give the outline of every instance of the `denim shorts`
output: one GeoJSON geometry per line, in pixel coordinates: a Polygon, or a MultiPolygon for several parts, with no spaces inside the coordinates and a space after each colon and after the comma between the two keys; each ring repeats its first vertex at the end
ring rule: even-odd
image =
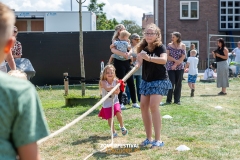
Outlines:
{"type": "Polygon", "coordinates": [[[189,74],[188,77],[188,83],[196,83],[197,75],[198,74],[192,75],[189,74]]]}

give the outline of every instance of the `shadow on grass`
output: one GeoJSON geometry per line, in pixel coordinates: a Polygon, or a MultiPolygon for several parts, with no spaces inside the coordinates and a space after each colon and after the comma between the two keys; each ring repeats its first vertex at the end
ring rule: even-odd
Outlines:
{"type": "Polygon", "coordinates": [[[93,136],[89,136],[88,138],[80,140],[78,140],[72,143],[72,145],[78,145],[90,142],[91,144],[98,143],[99,140],[108,140],[112,137],[108,136],[101,136],[103,137],[95,135],[93,136]]]}
{"type": "MultiPolygon", "coordinates": [[[[95,116],[99,114],[99,110],[95,110],[91,112],[88,116],[95,116]]],[[[76,114],[76,115],[80,115],[84,114],[87,110],[83,111],[82,111],[76,114]]]]}
{"type": "Polygon", "coordinates": [[[98,98],[69,98],[64,100],[67,101],[66,105],[62,108],[71,107],[78,107],[80,106],[85,107],[89,107],[93,106],[99,101],[101,100],[98,98]]]}
{"type": "Polygon", "coordinates": [[[213,95],[200,95],[200,97],[211,97],[220,96],[215,94],[213,95]]]}
{"type": "Polygon", "coordinates": [[[141,147],[137,148],[108,148],[104,151],[106,152],[97,152],[93,154],[93,158],[94,157],[97,159],[105,158],[107,157],[114,156],[114,158],[121,158],[128,157],[132,156],[131,153],[137,152],[145,150],[146,150],[150,149],[146,147],[141,147]]]}

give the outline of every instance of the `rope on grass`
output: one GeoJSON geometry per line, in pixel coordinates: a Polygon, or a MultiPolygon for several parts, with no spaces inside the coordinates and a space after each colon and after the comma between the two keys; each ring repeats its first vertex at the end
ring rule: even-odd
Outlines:
{"type": "MultiPolygon", "coordinates": [[[[115,96],[113,93],[112,98],[113,96],[112,101],[112,108],[111,106],[112,110],[112,114],[111,125],[111,142],[110,146],[112,146],[113,146],[113,131],[112,127],[113,127],[114,113],[114,102],[115,96]]],[[[92,156],[94,154],[98,152],[102,152],[103,151],[108,147],[109,147],[109,146],[105,146],[105,147],[98,151],[93,152],[83,159],[86,160],[92,156]]]]}
{"type": "MultiPolygon", "coordinates": [[[[116,89],[119,88],[120,84],[119,82],[110,92],[97,103],[91,108],[83,114],[77,118],[75,119],[71,122],[58,130],[46,137],[38,141],[37,144],[40,144],[57,135],[61,133],[75,124],[84,118],[89,114],[92,112],[98,107],[110,96],[111,96],[116,89]]],[[[137,67],[134,67],[122,80],[125,82],[137,69],[137,67]]]]}

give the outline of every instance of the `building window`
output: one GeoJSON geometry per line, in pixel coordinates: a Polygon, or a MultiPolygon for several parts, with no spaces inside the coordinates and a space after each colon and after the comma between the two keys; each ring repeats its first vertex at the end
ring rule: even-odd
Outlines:
{"type": "Polygon", "coordinates": [[[180,1],[180,19],[199,19],[199,1],[180,1]]]}
{"type": "Polygon", "coordinates": [[[182,44],[183,42],[186,46],[186,51],[187,53],[190,49],[191,44],[195,44],[195,48],[199,54],[199,41],[193,40],[189,40],[191,41],[182,41],[182,44]]]}
{"type": "Polygon", "coordinates": [[[219,22],[220,20],[220,25],[219,27],[220,31],[224,31],[228,30],[233,31],[238,31],[240,30],[239,26],[240,20],[240,1],[238,0],[218,0],[220,1],[219,12],[220,10],[219,22]]]}

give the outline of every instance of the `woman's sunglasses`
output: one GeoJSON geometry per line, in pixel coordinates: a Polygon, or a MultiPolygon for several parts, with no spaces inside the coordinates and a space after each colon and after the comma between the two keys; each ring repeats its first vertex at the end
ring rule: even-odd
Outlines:
{"type": "Polygon", "coordinates": [[[140,39],[139,39],[135,39],[133,40],[140,41],[140,39]]]}

